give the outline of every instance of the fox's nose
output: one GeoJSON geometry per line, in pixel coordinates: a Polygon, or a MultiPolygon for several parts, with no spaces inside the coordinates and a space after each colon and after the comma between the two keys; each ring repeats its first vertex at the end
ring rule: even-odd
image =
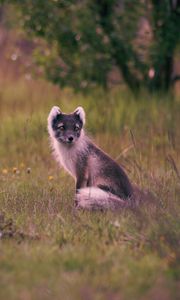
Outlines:
{"type": "Polygon", "coordinates": [[[68,137],[68,141],[71,142],[73,141],[73,136],[69,136],[71,137],[68,137]]]}

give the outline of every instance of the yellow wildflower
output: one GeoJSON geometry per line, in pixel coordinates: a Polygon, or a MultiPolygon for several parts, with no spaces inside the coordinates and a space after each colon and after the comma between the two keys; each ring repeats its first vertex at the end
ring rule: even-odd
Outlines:
{"type": "Polygon", "coordinates": [[[18,171],[17,167],[13,167],[13,173],[17,173],[17,169],[18,171]]]}
{"type": "Polygon", "coordinates": [[[3,170],[2,168],[2,174],[6,175],[7,173],[8,175],[8,169],[4,168],[3,170]]]}

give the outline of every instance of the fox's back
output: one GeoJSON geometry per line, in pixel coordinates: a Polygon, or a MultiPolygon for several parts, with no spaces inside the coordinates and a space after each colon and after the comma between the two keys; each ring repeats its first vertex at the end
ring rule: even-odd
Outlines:
{"type": "Polygon", "coordinates": [[[92,143],[91,142],[88,148],[89,148],[89,155],[88,162],[89,174],[91,181],[92,186],[98,186],[102,187],[102,188],[106,186],[108,190],[115,194],[116,194],[121,197],[126,198],[131,196],[133,192],[133,189],[131,184],[126,174],[120,165],[110,158],[107,154],[92,143]]]}

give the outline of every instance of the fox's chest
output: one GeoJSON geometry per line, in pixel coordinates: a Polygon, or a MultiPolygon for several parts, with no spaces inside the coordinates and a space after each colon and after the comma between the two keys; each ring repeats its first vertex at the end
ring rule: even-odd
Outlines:
{"type": "Polygon", "coordinates": [[[56,158],[64,169],[70,173],[73,177],[77,179],[80,175],[80,177],[84,174],[87,167],[88,155],[88,151],[85,149],[83,152],[83,144],[81,143],[74,145],[71,147],[67,147],[63,145],[59,144],[55,139],[55,143],[53,144],[56,158]]]}
{"type": "Polygon", "coordinates": [[[68,151],[64,153],[61,153],[61,158],[60,158],[62,166],[74,177],[76,177],[76,167],[77,155],[72,151],[68,151]]]}
{"type": "Polygon", "coordinates": [[[61,147],[58,143],[56,143],[55,150],[56,157],[59,162],[63,168],[67,171],[74,177],[76,177],[76,164],[78,156],[77,150],[76,152],[75,150],[77,149],[71,148],[73,149],[69,149],[65,147],[61,147]]]}

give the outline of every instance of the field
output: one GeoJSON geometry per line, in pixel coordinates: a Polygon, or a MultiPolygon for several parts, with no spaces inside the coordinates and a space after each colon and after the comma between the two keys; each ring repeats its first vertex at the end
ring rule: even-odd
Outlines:
{"type": "Polygon", "coordinates": [[[116,91],[105,94],[100,91],[86,96],[74,95],[70,90],[62,91],[45,82],[21,79],[13,80],[1,78],[0,95],[0,213],[0,299],[16,300],[47,299],[54,299],[72,300],[77,299],[146,300],[166,300],[179,299],[178,290],[180,286],[180,271],[179,267],[180,257],[180,210],[179,206],[180,182],[180,137],[179,123],[180,117],[180,99],[153,97],[142,95],[140,99],[136,100],[124,90],[116,91]],[[119,212],[98,212],[76,211],[73,204],[74,183],[72,178],[57,166],[51,155],[46,127],[46,119],[52,105],[58,105],[66,112],[72,111],[79,105],[83,106],[87,114],[87,130],[94,141],[122,165],[133,182],[152,193],[157,201],[147,203],[133,210],[123,210],[119,212]]]}

